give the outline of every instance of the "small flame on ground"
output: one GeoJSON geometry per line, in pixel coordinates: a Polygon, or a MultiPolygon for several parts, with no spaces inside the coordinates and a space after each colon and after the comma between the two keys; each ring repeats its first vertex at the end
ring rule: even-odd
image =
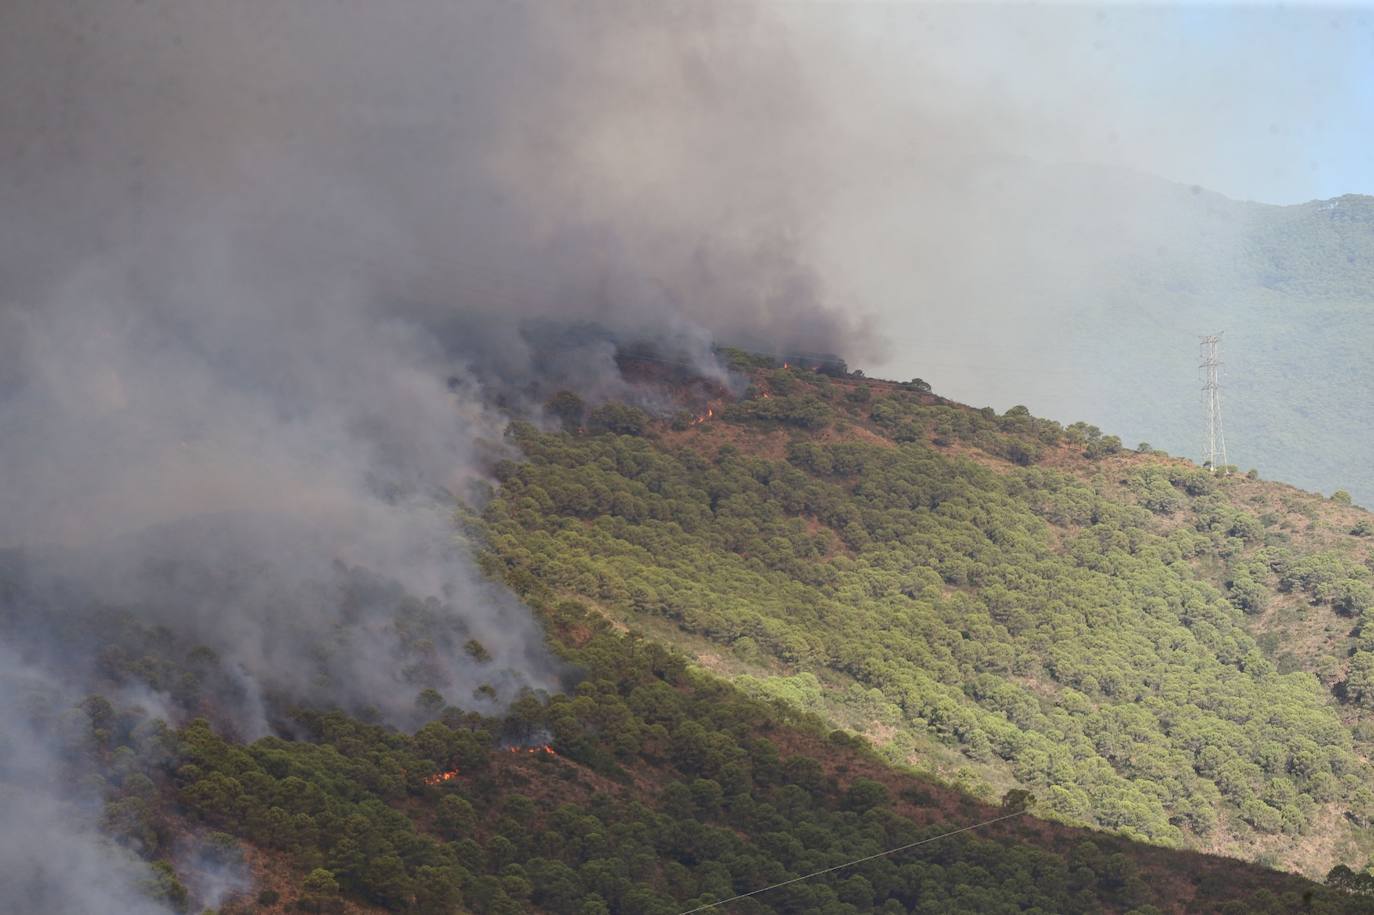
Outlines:
{"type": "Polygon", "coordinates": [[[695,425],[701,424],[715,415],[713,405],[709,405],[704,413],[697,416],[692,420],[692,424],[695,425]]]}
{"type": "Polygon", "coordinates": [[[458,769],[447,770],[424,778],[424,783],[428,785],[436,785],[445,783],[457,778],[460,774],[458,769]]]}
{"type": "Polygon", "coordinates": [[[554,756],[558,755],[549,744],[545,744],[525,747],[519,746],[512,746],[507,748],[508,752],[514,753],[543,754],[554,756]]]}

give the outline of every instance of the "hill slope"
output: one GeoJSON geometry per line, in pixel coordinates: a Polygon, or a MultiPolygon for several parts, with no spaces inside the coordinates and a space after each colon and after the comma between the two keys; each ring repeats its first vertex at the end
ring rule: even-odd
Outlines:
{"type": "Polygon", "coordinates": [[[1374,389],[1374,374],[1367,368],[1374,337],[1374,198],[1353,195],[1289,207],[1230,203],[1231,242],[1172,251],[1140,265],[1118,296],[1099,312],[1081,309],[1087,335],[1110,328],[1094,377],[1105,379],[1101,410],[1092,413],[1105,426],[1192,456],[1200,446],[1200,417],[1193,366],[1195,351],[1172,342],[1178,328],[1225,330],[1225,412],[1234,461],[1260,468],[1265,475],[1328,492],[1346,488],[1363,504],[1374,504],[1374,471],[1362,456],[1373,444],[1365,417],[1374,389]],[[1142,322],[1132,311],[1146,311],[1155,319],[1142,322]]]}
{"type": "MultiPolygon", "coordinates": [[[[919,302],[894,305],[886,324],[908,330],[884,369],[932,379],[943,391],[976,403],[1029,404],[1039,415],[1087,419],[1133,443],[1141,441],[1198,459],[1203,440],[1197,336],[1223,331],[1223,402],[1230,458],[1243,467],[1326,493],[1346,488],[1363,504],[1374,504],[1374,471],[1363,457],[1374,443],[1365,417],[1374,386],[1367,359],[1374,340],[1374,197],[1354,195],[1286,207],[1235,201],[1215,193],[1117,169],[1020,165],[1006,167],[990,188],[969,188],[965,197],[982,214],[972,227],[950,226],[951,239],[922,239],[934,251],[890,252],[885,261],[916,260],[920,267],[900,276],[895,288],[915,291],[919,302]]],[[[875,288],[862,295],[881,301],[885,289],[875,288]]]]}
{"type": "Polygon", "coordinates": [[[172,732],[96,699],[84,703],[79,723],[67,716],[74,763],[101,776],[107,800],[104,828],[122,843],[161,860],[149,885],[169,912],[206,899],[175,876],[215,872],[231,889],[218,900],[219,912],[524,912],[671,915],[903,845],[921,845],[731,904],[726,911],[858,913],[1136,912],[1370,912],[1368,899],[1225,858],[1173,851],[1030,818],[890,767],[845,733],[827,734],[815,719],[751,699],[655,644],[620,633],[568,603],[547,610],[553,635],[583,677],[574,695],[522,699],[505,718],[488,718],[430,705],[434,720],[410,736],[332,713],[296,712],[296,740],[267,737],[245,746],[220,736],[202,719],[172,732]],[[946,833],[986,822],[975,832],[946,833]]]}
{"type": "Polygon", "coordinates": [[[1354,695],[1364,696],[1360,622],[1374,600],[1370,578],[1368,518],[1350,507],[1245,477],[1216,477],[1178,459],[1129,453],[1091,427],[1062,428],[1019,411],[1001,417],[952,405],[922,391],[785,369],[756,371],[749,394],[704,420],[639,436],[515,431],[528,463],[503,467],[501,494],[484,512],[491,543],[513,583],[589,599],[611,616],[677,642],[749,691],[820,709],[874,737],[893,759],[928,766],[992,797],[1013,784],[1033,789],[1054,816],[1167,844],[1220,850],[1320,874],[1339,861],[1369,855],[1369,748],[1354,695]]]}
{"type": "MultiPolygon", "coordinates": [[[[466,695],[463,681],[502,678],[500,663],[475,639],[464,645],[462,679],[446,678],[435,658],[457,637],[443,608],[356,573],[341,575],[337,600],[399,645],[389,660],[416,692],[412,732],[376,725],[377,712],[305,708],[268,696],[273,735],[249,742],[233,736],[235,676],[210,650],[140,620],[137,607],[68,589],[34,605],[23,555],[0,556],[0,624],[7,641],[22,646],[38,611],[48,637],[99,649],[87,698],[74,704],[41,680],[8,682],[2,709],[60,752],[44,773],[102,811],[101,834],[154,866],[143,884],[161,914],[214,905],[222,913],[306,911],[633,913],[673,914],[900,846],[923,844],[729,905],[733,912],[1371,912],[1369,877],[1339,871],[1332,886],[1208,852],[1227,852],[1320,875],[1336,860],[1362,867],[1371,852],[1364,826],[1374,811],[1362,709],[1374,699],[1374,647],[1358,634],[1369,604],[1370,517],[1357,509],[1262,481],[1209,475],[1177,459],[1127,453],[1096,429],[958,407],[916,386],[825,376],[735,354],[741,396],[649,365],[663,401],[717,397],[675,417],[655,418],[626,403],[588,409],[569,393],[552,401],[564,431],[512,424],[522,457],[494,467],[500,483],[479,513],[459,513],[489,575],[507,580],[537,611],[564,666],[562,694],[525,693],[503,714],[490,713],[491,685],[466,695]],[[174,729],[157,720],[163,703],[202,716],[174,729]],[[1019,813],[1018,784],[1034,792],[1031,814],[1019,813]]],[[[319,669],[349,636],[320,633],[319,669]]]]}

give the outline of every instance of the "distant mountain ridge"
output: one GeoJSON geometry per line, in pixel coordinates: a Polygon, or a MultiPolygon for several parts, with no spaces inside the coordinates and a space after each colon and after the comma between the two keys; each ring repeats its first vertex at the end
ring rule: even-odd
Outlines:
{"type": "MultiPolygon", "coordinates": [[[[1334,199],[1284,207],[1250,203],[1231,203],[1234,234],[1212,248],[1201,247],[1174,259],[1191,261],[1190,282],[1172,296],[1154,296],[1171,267],[1169,256],[1133,277],[1138,303],[1156,305],[1162,322],[1142,328],[1146,343],[1164,344],[1164,327],[1202,326],[1200,315],[1211,320],[1211,330],[1224,331],[1223,409],[1233,461],[1325,493],[1344,488],[1365,504],[1374,504],[1374,467],[1365,457],[1374,442],[1368,419],[1374,381],[1368,358],[1374,342],[1374,196],[1348,195],[1334,199]]],[[[1129,358],[1129,340],[1102,350],[1101,374],[1109,398],[1100,420],[1113,431],[1136,432],[1169,449],[1196,456],[1201,428],[1201,407],[1189,410],[1187,365],[1178,365],[1157,379],[1148,360],[1129,358]],[[1140,398],[1138,392],[1160,386],[1170,399],[1140,398]]],[[[1122,307],[1106,306],[1099,316],[1104,324],[1120,320],[1122,307]]],[[[1180,347],[1178,362],[1190,352],[1180,347]]]]}
{"type": "Polygon", "coordinates": [[[1374,504],[1374,465],[1364,457],[1374,446],[1369,405],[1374,399],[1374,373],[1368,362],[1374,343],[1374,197],[1356,194],[1286,206],[1232,200],[1211,191],[1121,169],[1019,164],[970,189],[966,208],[976,210],[944,238],[924,239],[920,266],[902,282],[930,287],[911,311],[921,318],[896,360],[878,366],[885,373],[918,374],[959,399],[1004,408],[1022,402],[1039,414],[1087,420],[1133,444],[1140,441],[1199,460],[1203,437],[1198,335],[1222,332],[1223,423],[1231,462],[1324,494],[1345,488],[1362,504],[1374,504]],[[970,264],[967,250],[985,252],[970,264]]]}

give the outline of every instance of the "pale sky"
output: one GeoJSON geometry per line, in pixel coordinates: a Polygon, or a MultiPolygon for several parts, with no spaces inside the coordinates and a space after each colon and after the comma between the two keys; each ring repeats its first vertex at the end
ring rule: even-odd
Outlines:
{"type": "Polygon", "coordinates": [[[1236,198],[1283,204],[1374,190],[1374,8],[1219,4],[1166,6],[1085,5],[939,6],[899,3],[844,3],[831,6],[869,49],[872,64],[890,66],[898,83],[903,63],[918,62],[928,80],[931,69],[962,92],[972,91],[1009,107],[1017,115],[1056,127],[1023,151],[1046,161],[1081,161],[1125,165],[1187,184],[1198,184],[1236,198]]]}

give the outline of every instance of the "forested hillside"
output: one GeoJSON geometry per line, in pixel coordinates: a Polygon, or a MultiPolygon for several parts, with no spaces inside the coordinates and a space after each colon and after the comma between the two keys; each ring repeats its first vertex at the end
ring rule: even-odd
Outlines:
{"type": "MultiPolygon", "coordinates": [[[[574,601],[537,605],[578,684],[564,696],[526,695],[502,717],[465,712],[430,688],[417,693],[416,712],[429,721],[411,734],[371,724],[336,711],[284,710],[283,733],[244,745],[201,717],[174,729],[140,709],[93,696],[71,708],[32,684],[12,683],[37,733],[60,741],[72,792],[104,807],[103,830],[126,855],[153,862],[143,881],[150,913],[198,911],[212,901],[219,913],[334,912],[648,913],[670,915],[899,846],[916,847],[731,904],[723,910],[744,913],[1082,913],[1115,912],[1329,913],[1370,911],[1367,879],[1351,872],[1332,888],[1239,861],[1142,845],[1123,837],[1063,827],[1026,815],[1015,793],[997,805],[885,763],[860,740],[784,703],[756,700],[655,642],[627,634],[574,601]],[[977,831],[945,834],[982,822],[977,831]]],[[[105,668],[109,689],[174,682],[193,692],[206,655],[145,632],[140,655],[105,668]]],[[[413,607],[398,607],[396,621],[422,638],[427,622],[413,607]]],[[[25,887],[11,886],[10,900],[27,899],[25,887]]],[[[124,648],[140,641],[125,628],[124,648]]]]}
{"type": "MultiPolygon", "coordinates": [[[[538,614],[560,666],[558,692],[525,691],[503,712],[492,706],[506,673],[487,646],[455,626],[445,607],[346,567],[292,599],[334,599],[343,609],[301,670],[323,693],[370,631],[396,645],[379,656],[415,694],[408,727],[386,726],[381,710],[264,695],[267,737],[244,739],[242,680],[212,650],[141,618],[137,607],[68,586],[36,596],[34,562],[23,553],[0,554],[0,623],[10,641],[93,654],[82,700],[16,668],[6,685],[11,732],[60,749],[48,777],[102,813],[101,832],[143,877],[151,912],[417,912],[678,913],[842,864],[843,868],[721,907],[735,913],[1372,912],[1367,825],[1374,813],[1364,707],[1374,705],[1374,645],[1367,640],[1374,519],[1351,505],[1240,475],[1214,475],[1163,454],[1130,452],[1095,428],[952,405],[923,384],[869,381],[827,365],[830,375],[733,352],[731,388],[645,362],[636,383],[683,407],[676,415],[559,392],[537,422],[513,421],[494,487],[456,519],[488,576],[508,581],[538,614]],[[455,679],[438,660],[457,654],[465,671],[455,679]]],[[[209,586],[197,572],[162,563],[155,574],[192,590],[209,586]]],[[[240,585],[261,572],[225,572],[240,585]]]]}
{"type": "Polygon", "coordinates": [[[1271,207],[1161,176],[1276,201],[1362,188],[1369,18],[1336,10],[1110,4],[691,2],[0,0],[0,915],[899,915],[1374,915],[1374,514],[1374,371],[1374,196],[1271,207]],[[1222,425],[1229,454],[1203,468],[1198,337],[1220,335],[1222,425]]]}
{"type": "Polygon", "coordinates": [[[517,425],[512,434],[527,460],[502,466],[500,495],[483,513],[490,544],[512,583],[588,600],[611,618],[661,634],[755,695],[783,698],[868,734],[891,759],[930,768],[989,798],[1014,785],[1033,790],[1047,815],[1170,845],[1213,849],[1319,875],[1341,860],[1364,865],[1372,848],[1366,829],[1374,810],[1363,707],[1374,693],[1363,623],[1371,606],[1370,517],[1346,504],[1237,474],[1219,476],[1162,454],[1125,452],[1117,440],[1081,423],[1065,428],[1015,408],[1000,416],[944,403],[917,383],[903,387],[776,367],[756,371],[748,394],[701,421],[619,423],[619,435],[598,430],[598,412],[558,433],[517,425]]]}

